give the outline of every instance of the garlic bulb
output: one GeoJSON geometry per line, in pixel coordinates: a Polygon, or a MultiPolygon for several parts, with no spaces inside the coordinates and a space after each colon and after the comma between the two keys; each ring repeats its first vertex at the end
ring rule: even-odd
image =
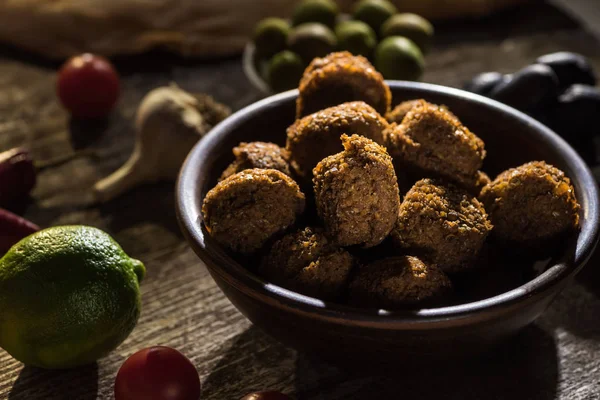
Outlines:
{"type": "MultiPolygon", "coordinates": [[[[210,123],[206,121],[202,113],[208,104],[200,104],[198,99],[174,84],[162,87],[153,90],[144,97],[137,111],[135,122],[136,141],[134,150],[128,161],[118,170],[108,177],[96,183],[94,190],[97,199],[102,202],[110,200],[118,196],[137,185],[167,180],[175,180],[182,164],[190,150],[201,137],[210,129],[210,123]]],[[[225,107],[213,102],[213,107],[220,107],[222,112],[225,107]]],[[[228,110],[223,113],[223,118],[228,114],[228,110]]],[[[207,103],[212,102],[211,98],[207,103]]]]}

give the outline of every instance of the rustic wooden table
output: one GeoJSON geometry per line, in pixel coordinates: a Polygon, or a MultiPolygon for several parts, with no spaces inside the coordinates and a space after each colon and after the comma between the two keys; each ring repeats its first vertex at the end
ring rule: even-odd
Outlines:
{"type": "MultiPolygon", "coordinates": [[[[244,77],[239,58],[215,61],[189,62],[155,54],[116,61],[123,77],[123,91],[118,110],[104,127],[83,127],[70,123],[67,114],[60,108],[54,93],[55,65],[11,49],[0,49],[0,150],[23,145],[31,148],[36,159],[44,162],[86,148],[97,150],[96,157],[83,157],[42,171],[26,216],[40,225],[85,224],[96,226],[111,233],[131,256],[144,260],[149,273],[142,286],[144,306],[139,324],[127,341],[111,354],[90,367],[68,371],[45,371],[23,366],[0,349],[0,399],[65,399],[72,400],[111,399],[115,375],[122,362],[137,349],[157,344],[175,347],[190,357],[197,367],[204,386],[203,399],[234,400],[251,391],[270,388],[286,392],[298,399],[323,400],[405,398],[438,399],[600,399],[600,270],[594,261],[536,323],[498,351],[468,365],[459,365],[441,376],[419,372],[408,376],[382,376],[346,371],[313,361],[283,346],[253,327],[223,296],[204,267],[182,238],[175,217],[173,183],[142,187],[104,205],[93,204],[90,188],[95,182],[120,166],[128,157],[134,143],[130,123],[140,98],[151,89],[174,80],[187,90],[209,93],[236,110],[260,98],[244,77]]],[[[578,51],[590,57],[600,72],[600,44],[560,11],[540,4],[507,12],[484,21],[455,23],[439,26],[436,46],[429,56],[426,81],[458,87],[473,74],[486,70],[514,71],[545,53],[561,50],[578,51]]]]}

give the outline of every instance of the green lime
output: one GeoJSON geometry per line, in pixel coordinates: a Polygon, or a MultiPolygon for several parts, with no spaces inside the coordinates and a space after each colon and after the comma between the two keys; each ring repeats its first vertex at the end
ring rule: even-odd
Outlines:
{"type": "Polygon", "coordinates": [[[338,39],[338,48],[341,50],[345,50],[355,55],[362,55],[367,57],[371,56],[374,49],[377,44],[377,38],[375,33],[369,25],[361,21],[351,20],[350,20],[339,23],[336,28],[335,32],[338,39]]]}
{"type": "Polygon", "coordinates": [[[400,14],[397,14],[388,19],[383,25],[381,29],[381,35],[383,38],[393,36],[403,36],[413,41],[421,50],[424,54],[428,51],[434,36],[434,28],[430,22],[418,15],[409,13],[404,13],[400,14]]]}
{"type": "Polygon", "coordinates": [[[291,89],[298,87],[301,78],[305,68],[305,63],[298,55],[291,51],[286,50],[275,55],[269,62],[267,70],[267,78],[270,86],[274,91],[279,92],[291,89]]]}
{"type": "Polygon", "coordinates": [[[323,57],[334,51],[337,44],[337,39],[334,33],[327,27],[319,23],[305,23],[294,28],[288,38],[288,48],[300,56],[305,62],[309,63],[314,58],[319,57],[323,57]]]}
{"type": "Polygon", "coordinates": [[[0,346],[18,360],[28,365],[51,369],[69,368],[94,362],[114,349],[126,339],[135,326],[140,315],[141,301],[139,282],[145,275],[145,266],[139,261],[128,257],[117,243],[107,234],[99,229],[83,226],[59,226],[40,231],[29,236],[17,243],[0,260],[0,346]]]}
{"type": "Polygon", "coordinates": [[[277,53],[285,49],[288,36],[291,28],[288,22],[282,18],[266,18],[259,22],[255,29],[253,39],[256,48],[257,56],[264,58],[268,58],[277,53]]]}
{"type": "Polygon", "coordinates": [[[339,10],[337,4],[331,0],[304,0],[297,5],[293,14],[292,21],[294,26],[310,22],[314,22],[323,24],[333,29],[339,10]]]}
{"type": "Polygon", "coordinates": [[[393,36],[387,38],[380,42],[375,51],[375,67],[386,79],[397,80],[418,80],[422,75],[424,68],[424,61],[422,53],[415,43],[405,37],[397,36],[393,36]]]}
{"type": "Polygon", "coordinates": [[[362,0],[355,5],[353,17],[356,20],[362,21],[366,23],[372,28],[374,32],[379,33],[382,25],[390,17],[397,13],[396,7],[390,2],[386,0],[362,0]]]}

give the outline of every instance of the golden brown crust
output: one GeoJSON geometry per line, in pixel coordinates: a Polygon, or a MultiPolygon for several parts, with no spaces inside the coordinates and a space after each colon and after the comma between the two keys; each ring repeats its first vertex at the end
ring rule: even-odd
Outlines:
{"type": "Polygon", "coordinates": [[[390,111],[391,97],[391,91],[384,81],[382,76],[367,59],[361,56],[354,56],[348,52],[337,52],[322,58],[315,58],[305,71],[299,86],[299,95],[297,100],[296,117],[300,118],[326,108],[350,101],[363,101],[370,105],[382,115],[390,111]]]}
{"type": "Polygon", "coordinates": [[[351,304],[367,307],[385,307],[394,308],[410,305],[418,305],[429,304],[441,299],[451,291],[452,287],[451,282],[444,272],[433,264],[429,265],[416,257],[408,256],[401,256],[379,260],[360,268],[350,284],[349,289],[349,300],[351,304]]]}
{"type": "Polygon", "coordinates": [[[402,102],[395,107],[388,113],[387,113],[385,117],[388,122],[392,123],[401,124],[404,118],[408,112],[422,101],[425,101],[421,99],[417,99],[415,100],[410,100],[402,102]]]}
{"type": "Polygon", "coordinates": [[[361,101],[342,104],[322,110],[298,120],[288,128],[286,148],[290,155],[290,162],[296,174],[300,177],[311,179],[313,169],[319,161],[328,156],[339,152],[343,149],[340,139],[341,134],[358,134],[383,145],[386,141],[384,135],[390,125],[372,107],[361,101]]]}
{"type": "Polygon", "coordinates": [[[482,203],[466,191],[452,184],[448,184],[430,179],[424,179],[417,182],[407,194],[400,207],[398,222],[392,234],[395,243],[401,247],[416,252],[437,265],[446,272],[457,272],[471,267],[478,255],[492,226],[482,203]]]}
{"type": "Polygon", "coordinates": [[[278,170],[291,177],[288,161],[289,157],[288,151],[273,143],[263,142],[251,142],[249,143],[243,142],[233,149],[233,153],[235,157],[235,161],[230,164],[224,171],[218,181],[223,180],[230,176],[247,169],[259,168],[260,169],[273,169],[278,170]]]}
{"type": "Polygon", "coordinates": [[[402,163],[465,185],[473,184],[486,154],[483,141],[475,135],[467,128],[452,114],[444,108],[419,99],[417,104],[406,114],[401,124],[391,128],[388,135],[388,147],[392,156],[399,159],[402,163]]]}
{"type": "Polygon", "coordinates": [[[490,179],[489,175],[482,171],[478,171],[476,175],[475,180],[473,187],[473,193],[477,195],[479,195],[479,194],[483,188],[491,182],[491,177],[490,179]]]}
{"type": "Polygon", "coordinates": [[[385,148],[366,138],[356,135],[349,137],[343,134],[342,139],[345,150],[340,153],[327,157],[318,164],[313,171],[313,181],[318,214],[324,222],[328,234],[341,246],[361,245],[365,247],[371,247],[381,243],[394,227],[400,203],[398,185],[391,158],[387,153],[385,148]]]}
{"type": "Polygon", "coordinates": [[[212,237],[221,244],[235,251],[247,254],[258,250],[272,237],[276,234],[283,231],[293,224],[298,216],[304,211],[305,203],[305,197],[296,183],[291,178],[279,171],[271,169],[248,169],[231,176],[220,182],[206,194],[203,204],[202,211],[206,228],[212,237]]]}
{"type": "Polygon", "coordinates": [[[494,225],[494,236],[506,241],[518,243],[523,246],[530,247],[538,246],[578,227],[579,221],[579,205],[576,198],[574,189],[564,172],[542,161],[534,161],[505,171],[499,175],[481,191],[480,199],[484,202],[494,225]]]}
{"type": "Polygon", "coordinates": [[[326,300],[332,300],[340,297],[347,287],[349,275],[355,263],[354,258],[346,251],[334,245],[325,235],[322,229],[307,227],[287,235],[275,243],[269,252],[263,259],[258,272],[271,282],[307,295],[314,296],[326,300]]]}

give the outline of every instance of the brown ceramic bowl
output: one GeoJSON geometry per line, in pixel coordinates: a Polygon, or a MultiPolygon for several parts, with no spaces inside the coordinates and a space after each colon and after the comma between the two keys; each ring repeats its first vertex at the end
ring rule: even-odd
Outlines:
{"type": "Polygon", "coordinates": [[[571,178],[581,205],[581,229],[571,245],[566,245],[544,270],[519,286],[500,294],[480,300],[439,308],[397,311],[362,309],[326,302],[302,295],[270,283],[251,272],[247,261],[238,262],[208,236],[203,227],[201,208],[205,193],[213,187],[222,171],[232,159],[231,149],[241,141],[263,140],[284,144],[285,130],[294,120],[297,91],[289,91],[266,99],[237,112],[212,130],[191,152],[181,172],[177,189],[177,208],[182,231],[193,249],[206,265],[217,284],[234,305],[257,326],[287,345],[327,359],[346,360],[397,361],[401,358],[410,361],[419,361],[469,355],[478,352],[515,333],[536,319],[590,258],[598,239],[599,209],[598,190],[592,174],[577,153],[562,139],[543,125],[516,110],[492,100],[460,90],[428,84],[409,82],[389,82],[395,103],[408,99],[423,98],[434,103],[447,105],[468,127],[485,141],[488,152],[484,168],[491,175],[531,160],[545,160],[561,169],[571,178]]]}

